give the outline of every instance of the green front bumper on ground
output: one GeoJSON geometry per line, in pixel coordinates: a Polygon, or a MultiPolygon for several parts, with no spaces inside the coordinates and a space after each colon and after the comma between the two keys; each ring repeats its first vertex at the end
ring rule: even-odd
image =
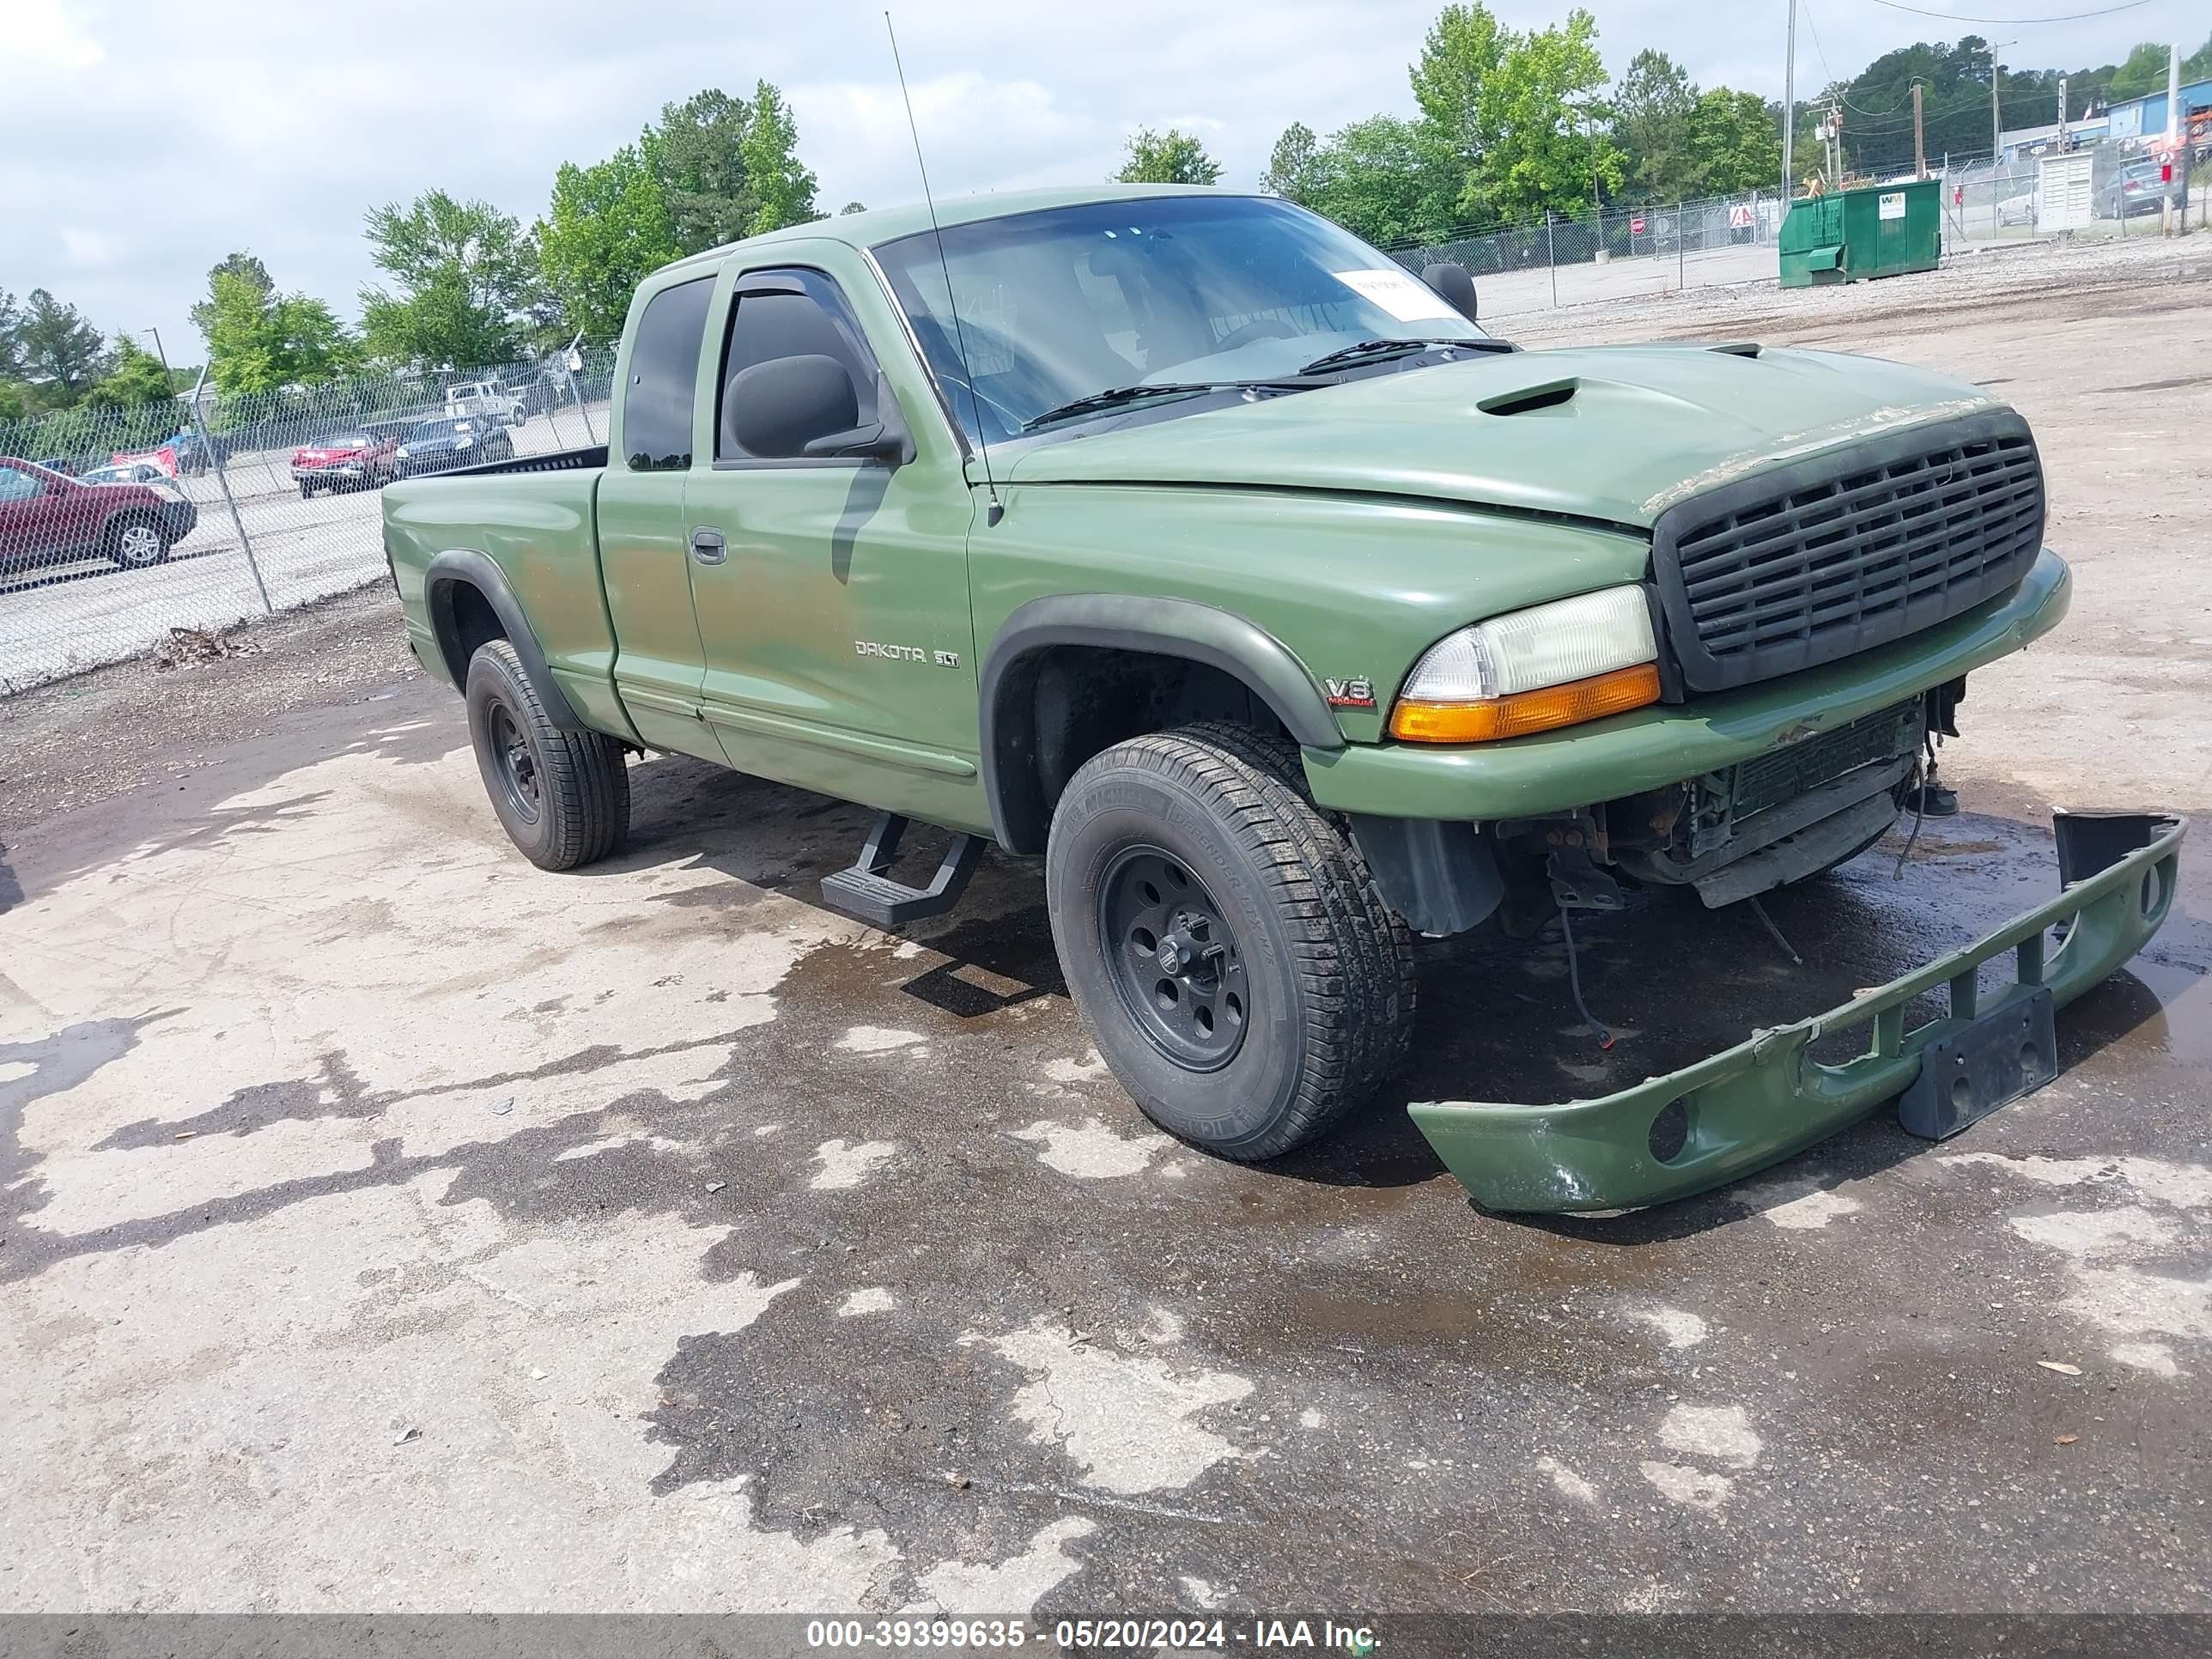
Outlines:
{"type": "Polygon", "coordinates": [[[1753,1172],[1822,1139],[1904,1091],[1918,1076],[1923,1049],[1940,1036],[2047,987],[2059,1006],[2094,987],[2134,955],[2158,929],[2173,902],[2184,822],[2144,819],[2143,844],[1975,942],[1814,1018],[1755,1033],[1749,1040],[1691,1066],[1601,1098],[1544,1106],[1459,1101],[1413,1104],[1409,1114],[1446,1164],[1484,1207],[1503,1212],[1565,1212],[1636,1207],[1696,1194],[1753,1172]],[[1863,1026],[1869,1029],[1866,1051],[1840,1064],[1816,1060],[1808,1051],[1816,1041],[1863,1026]],[[2011,951],[2015,981],[1995,996],[1977,995],[1978,968],[2011,951]],[[1906,1004],[1936,989],[1948,990],[1949,1014],[1906,1030],[1906,1004]],[[2064,939],[2052,946],[2050,929],[2066,923],[2064,939]]]}

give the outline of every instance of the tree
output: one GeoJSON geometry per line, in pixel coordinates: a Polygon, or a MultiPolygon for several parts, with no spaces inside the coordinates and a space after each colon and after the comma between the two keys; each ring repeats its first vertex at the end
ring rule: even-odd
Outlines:
{"type": "Polygon", "coordinates": [[[1677,186],[1677,197],[1732,195],[1774,185],[1778,181],[1781,161],[1781,136],[1775,113],[1759,94],[1714,87],[1699,94],[1689,117],[1691,150],[1697,161],[1694,168],[1677,186]]]}
{"type": "Polygon", "coordinates": [[[166,404],[174,394],[168,371],[155,355],[143,349],[127,336],[118,336],[112,368],[85,393],[84,403],[88,406],[125,408],[149,404],[166,404]]]}
{"type": "Polygon", "coordinates": [[[0,380],[15,380],[24,374],[20,334],[22,314],[15,296],[4,290],[0,290],[0,380]]]}
{"type": "Polygon", "coordinates": [[[2170,51],[2165,44],[2146,41],[2135,46],[2108,83],[2107,94],[2112,101],[2122,101],[2163,91],[2166,84],[2170,51]]]}
{"type": "Polygon", "coordinates": [[[1433,232],[1481,214],[1486,193],[1480,182],[1490,151],[1499,137],[1492,86],[1511,36],[1479,0],[1476,3],[1448,5],[1430,29],[1409,75],[1419,114],[1417,131],[1428,182],[1421,215],[1433,232]]]}
{"type": "Polygon", "coordinates": [[[1384,245],[1413,239],[1431,228],[1425,219],[1425,202],[1432,195],[1431,167],[1414,125],[1386,114],[1352,124],[1334,134],[1316,152],[1313,163],[1313,189],[1305,204],[1370,241],[1384,245]]]}
{"type": "Polygon", "coordinates": [[[681,255],[696,252],[752,234],[762,204],[749,179],[744,147],[753,109],[743,100],[709,88],[681,104],[665,105],[659,125],[645,129],[637,149],[659,182],[670,223],[671,241],[681,255]]]}
{"type": "Polygon", "coordinates": [[[1565,24],[1512,37],[1483,94],[1486,119],[1494,134],[1476,179],[1476,201],[1503,219],[1528,218],[1550,210],[1571,211],[1620,188],[1622,173],[1620,154],[1609,136],[1611,112],[1596,97],[1608,79],[1596,47],[1597,28],[1592,15],[1578,7],[1569,12],[1565,24]]]}
{"type": "Polygon", "coordinates": [[[276,286],[262,260],[248,251],[238,251],[228,255],[208,271],[210,298],[192,305],[188,314],[204,338],[208,336],[215,314],[214,289],[216,276],[228,272],[252,283],[264,296],[273,295],[276,286]]]}
{"type": "Polygon", "coordinates": [[[1163,133],[1146,127],[1140,129],[1127,141],[1124,164],[1115,176],[1121,182],[1161,184],[1213,185],[1219,180],[1224,168],[1206,151],[1199,139],[1171,127],[1163,133]]]}
{"type": "Polygon", "coordinates": [[[103,334],[73,307],[59,303],[47,289],[33,289],[14,328],[15,351],[26,377],[51,383],[40,399],[60,408],[70,404],[106,371],[108,361],[103,334]]]}
{"type": "Polygon", "coordinates": [[[1314,132],[1302,123],[1294,122],[1284,130],[1273,149],[1268,166],[1260,179],[1262,189],[1289,201],[1309,206],[1320,181],[1317,164],[1321,145],[1314,132]]]}
{"type": "Polygon", "coordinates": [[[740,148],[747,183],[759,203],[747,234],[757,234],[823,217],[815,206],[816,176],[798,160],[796,124],[779,90],[764,79],[757,83],[740,148]]]}
{"type": "Polygon", "coordinates": [[[533,229],[541,272],[570,328],[595,341],[610,341],[620,336],[634,289],[647,275],[681,255],[661,180],[636,146],[625,146],[607,161],[586,168],[563,163],[556,175],[549,216],[533,229]]]}
{"type": "Polygon", "coordinates": [[[1614,101],[1613,136],[1625,157],[1624,186],[1634,196],[1649,200],[1675,200],[1687,196],[1698,160],[1690,126],[1699,94],[1685,70],[1665,52],[1647,48],[1636,53],[1621,79],[1614,101]]]}
{"type": "Polygon", "coordinates": [[[300,293],[282,295],[263,288],[253,272],[219,268],[212,273],[206,330],[210,378],[222,392],[236,395],[265,392],[291,385],[319,383],[350,368],[356,356],[354,343],[327,304],[300,293]]]}
{"type": "Polygon", "coordinates": [[[471,368],[513,361],[539,295],[538,251],[516,219],[481,201],[461,202],[434,189],[418,197],[406,208],[389,203],[366,216],[373,261],[391,280],[396,292],[374,285],[361,290],[364,331],[370,350],[386,359],[426,367],[471,368]]]}

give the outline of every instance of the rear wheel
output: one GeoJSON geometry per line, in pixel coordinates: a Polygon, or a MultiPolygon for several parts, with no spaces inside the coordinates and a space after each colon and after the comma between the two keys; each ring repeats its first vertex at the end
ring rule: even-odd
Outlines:
{"type": "Polygon", "coordinates": [[[1284,1153],[1321,1135],[1376,1091],[1402,1061],[1410,1042],[1415,990],[1409,936],[1382,902],[1354,847],[1306,798],[1295,749],[1238,727],[1207,725],[1130,739],[1093,757],[1072,779],[1054,813],[1047,854],[1047,894],[1055,945],[1073,999],[1105,1061],[1151,1119],[1177,1136],[1227,1158],[1255,1161],[1284,1153]]]}
{"type": "Polygon", "coordinates": [[[141,515],[132,515],[114,520],[107,528],[106,537],[107,555],[118,565],[126,568],[145,568],[165,561],[172,542],[167,531],[155,519],[141,515]]]}
{"type": "Polygon", "coordinates": [[[485,787],[501,824],[520,850],[541,869],[568,870],[602,859],[618,848],[627,831],[630,800],[629,782],[623,750],[612,738],[594,732],[565,730],[555,726],[524,672],[511,642],[502,639],[488,642],[475,652],[466,677],[465,696],[471,740],[485,787]]]}

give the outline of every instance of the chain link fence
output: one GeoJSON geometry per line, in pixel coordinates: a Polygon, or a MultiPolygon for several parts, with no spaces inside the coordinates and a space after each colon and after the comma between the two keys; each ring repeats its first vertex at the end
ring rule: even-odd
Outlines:
{"type": "Polygon", "coordinates": [[[605,442],[615,351],[605,346],[554,363],[514,363],[434,374],[374,374],[252,396],[185,395],[169,405],[76,408],[30,422],[0,424],[0,696],[143,653],[181,632],[209,631],[364,586],[385,574],[379,491],[395,477],[605,442]]]}
{"type": "Polygon", "coordinates": [[[1431,263],[1459,263],[1476,277],[1482,314],[1492,316],[1772,276],[1784,204],[1778,191],[1769,190],[1682,202],[1620,207],[1456,234],[1389,250],[1393,258],[1416,273],[1431,263]]]}

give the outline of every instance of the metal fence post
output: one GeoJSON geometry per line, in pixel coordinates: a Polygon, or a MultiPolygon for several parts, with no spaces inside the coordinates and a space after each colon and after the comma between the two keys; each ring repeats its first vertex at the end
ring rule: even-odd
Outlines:
{"type": "Polygon", "coordinates": [[[190,407],[203,453],[213,465],[228,513],[237,533],[266,614],[274,614],[272,603],[228,481],[225,463],[213,444],[207,429],[202,409],[201,396],[206,380],[206,370],[204,367],[192,394],[190,407]]]}
{"type": "Polygon", "coordinates": [[[1678,199],[1676,220],[1678,250],[1678,291],[1686,290],[1686,204],[1678,199]]]}
{"type": "Polygon", "coordinates": [[[1553,307],[1556,308],[1558,303],[1556,264],[1553,248],[1553,215],[1547,208],[1546,220],[1547,268],[1549,273],[1553,307]]]}

